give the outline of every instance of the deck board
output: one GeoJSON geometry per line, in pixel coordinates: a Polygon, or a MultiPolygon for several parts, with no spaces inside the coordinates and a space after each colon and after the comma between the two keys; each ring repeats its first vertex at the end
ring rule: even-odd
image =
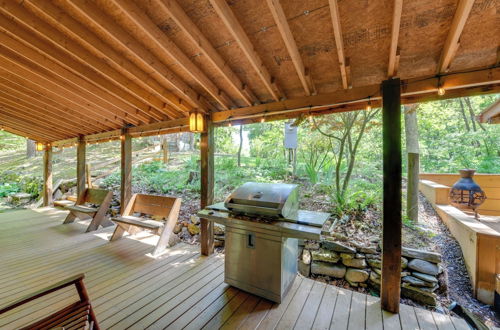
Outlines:
{"type": "MultiPolygon", "coordinates": [[[[0,306],[29,293],[47,286],[62,279],[82,272],[86,274],[85,283],[102,329],[202,329],[233,328],[248,329],[419,329],[464,329],[468,326],[460,319],[418,308],[402,305],[400,314],[390,314],[380,310],[380,299],[298,276],[281,304],[277,304],[231,287],[223,282],[224,260],[223,255],[201,256],[198,246],[181,243],[169,249],[159,258],[150,257],[157,238],[147,234],[129,237],[113,242],[108,241],[114,228],[105,228],[92,233],[84,233],[89,221],[61,225],[67,212],[49,208],[35,210],[24,210],[0,214],[0,306]]],[[[67,288],[2,315],[0,319],[0,329],[16,329],[69,304],[77,298],[75,289],[67,288]]]]}

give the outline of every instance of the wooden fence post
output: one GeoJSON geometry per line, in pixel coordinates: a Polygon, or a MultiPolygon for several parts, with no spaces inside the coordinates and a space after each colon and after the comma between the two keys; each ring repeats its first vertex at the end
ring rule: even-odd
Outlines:
{"type": "Polygon", "coordinates": [[[121,200],[120,198],[121,211],[122,215],[125,208],[131,197],[132,193],[132,140],[131,136],[125,127],[122,131],[120,139],[121,141],[121,200]]]}
{"type": "Polygon", "coordinates": [[[401,262],[402,204],[402,193],[401,189],[402,173],[401,136],[401,94],[400,79],[391,79],[382,82],[383,114],[383,227],[382,252],[381,306],[385,310],[394,313],[398,313],[399,309],[400,293],[401,289],[400,284],[401,262]]]}
{"type": "MultiPolygon", "coordinates": [[[[207,120],[207,131],[201,134],[200,142],[201,162],[201,171],[200,176],[201,180],[201,207],[202,209],[213,203],[214,195],[214,150],[215,146],[214,139],[214,129],[211,121],[207,120]]],[[[201,231],[200,235],[201,253],[204,255],[209,255],[213,253],[214,247],[214,235],[213,222],[210,222],[205,219],[201,219],[201,231]]]]}
{"type": "Polygon", "coordinates": [[[86,185],[86,169],[85,171],[86,163],[86,143],[83,138],[83,136],[80,136],[77,146],[77,174],[76,172],[77,178],[77,198],[79,201],[85,189],[86,185]]]}
{"type": "Polygon", "coordinates": [[[47,206],[52,205],[53,201],[53,187],[52,164],[52,145],[46,144],[43,160],[43,166],[44,164],[43,171],[43,206],[47,206]]]}

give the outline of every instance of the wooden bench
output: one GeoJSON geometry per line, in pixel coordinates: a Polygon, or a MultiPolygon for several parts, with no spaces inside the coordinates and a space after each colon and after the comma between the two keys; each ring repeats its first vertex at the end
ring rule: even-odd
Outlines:
{"type": "Polygon", "coordinates": [[[52,329],[56,328],[65,329],[93,329],[98,330],[100,329],[96,318],[87,292],[83,280],[85,274],[80,274],[66,279],[60,282],[15,301],[0,309],[0,315],[39,298],[72,285],[75,285],[79,297],[79,301],[74,303],[39,320],[21,329],[52,329]]]}
{"type": "Polygon", "coordinates": [[[65,209],[70,211],[70,212],[63,223],[66,224],[74,222],[76,218],[82,219],[91,218],[92,220],[87,229],[86,232],[97,230],[99,226],[107,227],[114,224],[106,218],[106,213],[110,206],[113,195],[111,191],[99,189],[85,189],[81,196],[74,205],[65,206],[65,209]],[[98,205],[98,207],[91,206],[87,206],[86,203],[91,204],[98,205]]]}
{"type": "Polygon", "coordinates": [[[160,236],[152,255],[158,255],[168,246],[169,239],[178,218],[182,199],[173,197],[139,194],[134,194],[122,213],[122,216],[111,218],[118,225],[110,239],[112,241],[119,239],[127,232],[133,234],[141,230],[150,230],[155,234],[160,236]],[[135,213],[140,213],[150,216],[155,219],[146,219],[132,215],[135,213]]]}

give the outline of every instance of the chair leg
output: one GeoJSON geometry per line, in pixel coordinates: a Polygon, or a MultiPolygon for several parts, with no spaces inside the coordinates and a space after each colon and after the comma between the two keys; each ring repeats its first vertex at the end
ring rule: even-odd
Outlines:
{"type": "Polygon", "coordinates": [[[75,221],[76,217],[71,211],[70,212],[67,216],[63,223],[63,224],[67,224],[72,223],[75,221]]]}
{"type": "Polygon", "coordinates": [[[114,226],[112,225],[114,225],[114,221],[113,223],[110,219],[109,221],[109,218],[107,218],[100,224],[104,227],[114,226]]]}
{"type": "Polygon", "coordinates": [[[103,220],[103,218],[96,215],[92,218],[92,220],[87,229],[86,232],[89,232],[97,230],[99,226],[103,220]]]}
{"type": "Polygon", "coordinates": [[[160,254],[165,250],[168,245],[171,232],[163,230],[161,234],[160,235],[159,240],[153,251],[152,255],[155,256],[159,255],[160,254]]]}
{"type": "Polygon", "coordinates": [[[123,226],[119,224],[118,224],[115,229],[112,236],[111,235],[110,241],[113,241],[118,239],[122,237],[123,237],[124,233],[126,232],[128,228],[123,228],[123,226]]]}

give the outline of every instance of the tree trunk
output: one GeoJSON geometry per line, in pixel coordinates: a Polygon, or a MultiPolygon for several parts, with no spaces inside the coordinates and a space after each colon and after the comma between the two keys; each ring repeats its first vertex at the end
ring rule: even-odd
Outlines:
{"type": "Polygon", "coordinates": [[[36,142],[32,140],[28,139],[27,141],[26,148],[26,154],[27,158],[31,158],[35,156],[36,150],[36,142]]]}
{"type": "Polygon", "coordinates": [[[241,166],[241,155],[243,143],[243,125],[240,125],[239,134],[239,147],[237,155],[238,168],[239,167],[241,166]]]}
{"type": "Polygon", "coordinates": [[[408,164],[407,171],[407,217],[414,221],[418,221],[418,195],[419,173],[419,147],[418,136],[417,111],[418,105],[415,104],[411,105],[407,105],[404,107],[405,113],[404,117],[405,121],[406,143],[408,164]]]}
{"type": "Polygon", "coordinates": [[[168,163],[169,159],[169,150],[167,135],[163,135],[165,136],[162,136],[161,145],[163,156],[163,163],[166,164],[168,163]]]}
{"type": "Polygon", "coordinates": [[[460,106],[462,115],[465,125],[467,132],[470,132],[470,128],[467,117],[465,113],[465,109],[463,103],[461,99],[459,99],[460,106]]]}
{"type": "Polygon", "coordinates": [[[475,127],[475,123],[477,122],[478,126],[484,131],[486,130],[482,124],[478,121],[476,120],[476,116],[474,112],[474,110],[471,103],[469,98],[467,97],[464,98],[466,104],[467,104],[469,111],[471,119],[475,127]]]}

